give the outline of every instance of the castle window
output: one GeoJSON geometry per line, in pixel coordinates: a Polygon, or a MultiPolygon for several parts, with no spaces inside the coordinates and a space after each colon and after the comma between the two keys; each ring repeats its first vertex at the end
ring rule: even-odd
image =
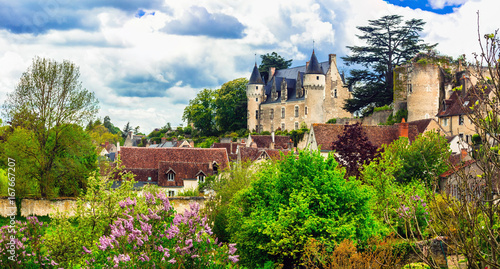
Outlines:
{"type": "Polygon", "coordinates": [[[256,98],[256,102],[258,102],[258,98],[256,98]]]}
{"type": "Polygon", "coordinates": [[[285,129],[285,123],[281,123],[281,130],[284,131],[285,129]]]}
{"type": "Polygon", "coordinates": [[[458,124],[460,125],[464,125],[464,119],[463,115],[459,115],[458,124]]]}
{"type": "Polygon", "coordinates": [[[305,109],[305,113],[303,114],[307,115],[308,113],[308,107],[306,105],[305,109]]]}
{"type": "Polygon", "coordinates": [[[270,109],[270,119],[273,119],[274,117],[274,109],[270,109]]]}
{"type": "Polygon", "coordinates": [[[337,98],[337,89],[334,89],[334,98],[337,98]]]}
{"type": "Polygon", "coordinates": [[[316,76],[317,80],[319,80],[319,76],[316,76]]]}
{"type": "Polygon", "coordinates": [[[258,86],[256,86],[256,89],[258,89],[258,86]]]}
{"type": "Polygon", "coordinates": [[[167,174],[167,180],[170,181],[174,181],[175,179],[175,174],[171,172],[167,174]]]}
{"type": "Polygon", "coordinates": [[[283,106],[281,109],[281,118],[285,118],[285,109],[283,106]]]}
{"type": "Polygon", "coordinates": [[[259,119],[259,111],[257,110],[255,111],[256,115],[256,119],[259,119]]]}
{"type": "Polygon", "coordinates": [[[297,122],[295,122],[294,126],[295,130],[298,130],[299,128],[299,123],[297,122]]]}
{"type": "Polygon", "coordinates": [[[407,90],[410,95],[412,92],[412,84],[408,84],[407,86],[407,90]]]}
{"type": "Polygon", "coordinates": [[[296,105],[294,108],[294,113],[295,117],[299,117],[299,106],[296,105]]]}

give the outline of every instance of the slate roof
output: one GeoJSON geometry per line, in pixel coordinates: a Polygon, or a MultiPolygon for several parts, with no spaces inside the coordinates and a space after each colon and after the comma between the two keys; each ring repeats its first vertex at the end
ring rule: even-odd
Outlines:
{"type": "MultiPolygon", "coordinates": [[[[258,148],[270,148],[270,146],[272,142],[272,136],[270,135],[251,135],[251,138],[254,143],[256,143],[258,148]]],[[[290,136],[276,136],[275,134],[275,144],[274,148],[277,149],[288,149],[289,147],[288,145],[290,141],[290,136]]]]}
{"type": "Polygon", "coordinates": [[[255,64],[250,78],[248,84],[261,84],[263,85],[264,83],[261,76],[259,71],[257,67],[257,64],[255,64]]]}
{"type": "Polygon", "coordinates": [[[309,62],[309,63],[306,69],[306,74],[324,74],[324,73],[320,66],[314,51],[314,49],[309,62]]]}
{"type": "MultiPolygon", "coordinates": [[[[382,144],[390,144],[395,140],[399,138],[400,131],[399,130],[399,123],[391,126],[362,126],[363,129],[369,141],[374,145],[380,148],[382,144]]],[[[330,150],[331,143],[338,140],[338,136],[343,134],[344,129],[345,125],[337,124],[319,124],[317,123],[312,126],[317,144],[323,150],[330,150]]],[[[414,125],[408,125],[408,135],[410,141],[414,141],[418,134],[418,128],[414,125]]]]}

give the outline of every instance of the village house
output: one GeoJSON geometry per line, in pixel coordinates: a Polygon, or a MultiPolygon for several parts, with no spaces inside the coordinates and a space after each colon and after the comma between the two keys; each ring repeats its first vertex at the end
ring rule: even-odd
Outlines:
{"type": "Polygon", "coordinates": [[[323,123],[332,118],[352,117],[350,113],[342,109],[345,100],[350,98],[351,96],[343,77],[338,71],[335,54],[330,54],[327,62],[319,63],[313,49],[309,62],[306,65],[287,69],[277,70],[270,68],[268,82],[263,81],[255,63],[247,88],[248,105],[247,109],[248,119],[248,129],[258,132],[267,131],[272,132],[279,129],[284,130],[297,130],[303,122],[308,126],[314,123],[323,123]]]}
{"type": "MultiPolygon", "coordinates": [[[[401,137],[405,137],[409,138],[410,142],[414,141],[418,134],[418,130],[416,125],[410,125],[404,122],[390,126],[362,126],[362,128],[370,142],[379,149],[384,144],[389,144],[401,137]]],[[[338,140],[338,136],[343,134],[346,125],[334,124],[317,124],[312,124],[310,132],[307,138],[307,148],[311,150],[316,150],[320,149],[322,155],[327,156],[331,151],[331,146],[333,142],[338,140]]]]}
{"type": "Polygon", "coordinates": [[[120,147],[119,155],[125,170],[133,173],[139,186],[147,184],[154,184],[167,189],[169,196],[174,196],[179,192],[185,189],[197,189],[198,183],[204,182],[206,176],[215,175],[229,166],[229,161],[226,149],[222,148],[213,148],[209,149],[199,148],[185,148],[181,147],[161,148],[127,147],[120,147]]]}

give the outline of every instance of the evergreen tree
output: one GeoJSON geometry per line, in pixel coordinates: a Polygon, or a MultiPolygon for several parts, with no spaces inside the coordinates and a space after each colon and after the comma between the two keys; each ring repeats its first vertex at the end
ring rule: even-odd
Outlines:
{"type": "Polygon", "coordinates": [[[369,20],[369,26],[359,26],[357,27],[362,33],[358,38],[366,42],[366,46],[346,46],[351,50],[352,54],[342,58],[347,65],[361,65],[365,69],[355,69],[351,70],[348,82],[353,91],[353,98],[347,100],[343,108],[350,112],[360,111],[365,108],[371,106],[381,106],[390,104],[393,100],[393,69],[397,66],[409,60],[422,50],[430,50],[438,44],[431,45],[425,44],[421,38],[419,32],[423,30],[425,23],[422,19],[413,19],[403,22],[402,16],[398,15],[388,15],[376,20],[369,20]]]}
{"type": "Polygon", "coordinates": [[[265,82],[269,79],[269,75],[268,72],[270,67],[274,67],[277,69],[276,70],[289,68],[291,66],[293,59],[287,60],[275,52],[273,52],[270,55],[269,53],[260,56],[262,60],[262,61],[258,68],[261,75],[264,79],[265,82]]]}

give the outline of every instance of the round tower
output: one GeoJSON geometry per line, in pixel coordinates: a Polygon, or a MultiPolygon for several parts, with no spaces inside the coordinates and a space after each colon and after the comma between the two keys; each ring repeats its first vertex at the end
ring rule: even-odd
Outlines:
{"type": "Polygon", "coordinates": [[[254,129],[258,132],[259,130],[258,126],[260,125],[259,120],[260,114],[259,116],[260,105],[264,100],[265,96],[264,89],[264,83],[260,74],[257,67],[257,64],[255,64],[246,90],[248,102],[247,109],[248,120],[247,121],[247,127],[250,131],[254,129]]]}
{"type": "Polygon", "coordinates": [[[308,125],[312,123],[325,122],[324,115],[325,87],[325,83],[326,77],[316,57],[314,50],[313,51],[310,60],[307,65],[305,75],[304,73],[303,85],[305,92],[305,105],[308,111],[308,116],[306,122],[308,125]]]}

